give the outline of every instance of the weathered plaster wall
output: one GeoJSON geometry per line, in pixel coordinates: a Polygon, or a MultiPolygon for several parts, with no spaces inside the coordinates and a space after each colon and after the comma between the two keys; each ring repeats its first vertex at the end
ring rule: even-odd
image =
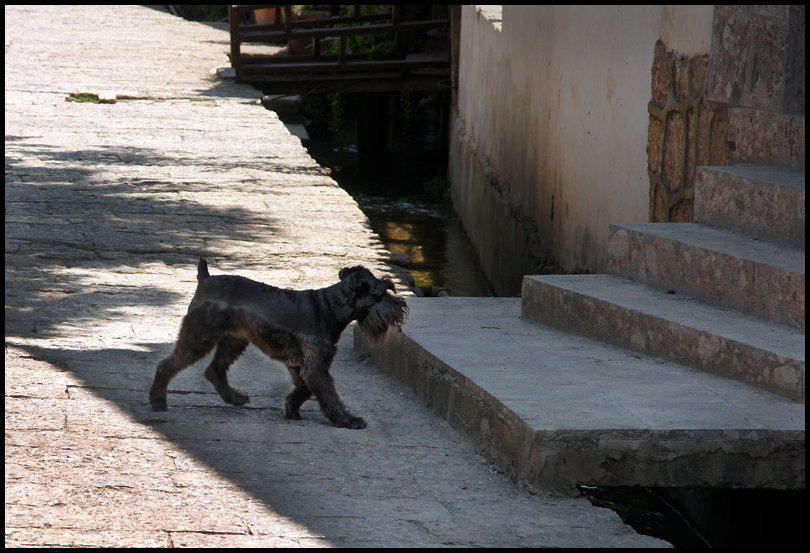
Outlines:
{"type": "Polygon", "coordinates": [[[711,43],[712,6],[509,6],[499,11],[493,7],[462,6],[458,100],[454,117],[449,170],[454,203],[494,290],[502,295],[518,294],[522,275],[556,270],[556,264],[566,271],[603,271],[607,265],[606,247],[609,223],[648,221],[650,190],[647,153],[651,75],[657,40],[664,39],[668,47],[694,55],[707,54],[711,43]]]}

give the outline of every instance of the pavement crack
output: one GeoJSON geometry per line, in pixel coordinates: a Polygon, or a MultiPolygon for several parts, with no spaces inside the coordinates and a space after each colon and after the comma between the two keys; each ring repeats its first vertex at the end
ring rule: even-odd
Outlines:
{"type": "Polygon", "coordinates": [[[240,536],[249,535],[247,532],[227,531],[205,530],[169,530],[169,534],[200,534],[209,535],[240,536]]]}

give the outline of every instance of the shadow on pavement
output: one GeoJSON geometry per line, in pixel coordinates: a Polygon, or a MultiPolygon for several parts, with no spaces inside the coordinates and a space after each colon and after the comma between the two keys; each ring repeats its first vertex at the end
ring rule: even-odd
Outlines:
{"type": "MultiPolygon", "coordinates": [[[[153,412],[148,405],[148,390],[156,361],[170,350],[172,343],[139,344],[140,351],[126,349],[86,350],[58,350],[33,346],[20,347],[35,359],[44,360],[79,377],[86,387],[71,389],[70,394],[91,394],[112,403],[132,420],[150,428],[262,502],[274,512],[303,525],[335,545],[393,543],[399,531],[407,536],[414,530],[397,527],[406,511],[425,508],[417,499],[433,499],[414,497],[414,487],[408,485],[424,463],[418,443],[408,450],[405,446],[409,438],[400,434],[385,441],[400,442],[401,459],[391,461],[391,447],[377,447],[380,436],[382,414],[368,412],[368,398],[353,398],[350,402],[378,428],[359,431],[333,428],[312,400],[303,405],[301,421],[288,421],[283,415],[283,400],[293,388],[283,366],[262,357],[255,349],[234,365],[232,383],[252,396],[250,405],[238,408],[223,404],[203,375],[208,358],[181,372],[170,387],[168,412],[153,412]]],[[[386,393],[381,374],[363,374],[344,368],[338,379],[338,388],[361,387],[367,378],[374,395],[386,393]]],[[[114,427],[104,430],[112,438],[138,437],[123,435],[114,427]]],[[[350,340],[343,340],[340,348],[351,349],[350,340]]],[[[431,513],[419,513],[413,517],[433,517],[431,513]]],[[[465,482],[445,483],[456,488],[465,482]]]]}
{"type": "MultiPolygon", "coordinates": [[[[177,167],[203,161],[167,156],[149,149],[102,147],[71,151],[27,142],[7,148],[5,200],[6,263],[5,267],[6,335],[48,337],[59,323],[81,324],[123,316],[124,310],[140,306],[159,306],[185,300],[169,289],[161,288],[155,276],[174,277],[177,268],[183,268],[182,278],[193,282],[197,258],[222,255],[213,245],[222,240],[252,243],[259,232],[279,234],[269,215],[234,205],[218,205],[206,194],[217,191],[210,182],[190,181],[179,185],[159,176],[144,178],[141,167],[177,167]],[[207,198],[209,203],[196,202],[193,197],[207,198]]],[[[235,194],[254,185],[248,178],[244,183],[230,183],[227,194],[235,194]]],[[[211,162],[211,167],[221,171],[222,164],[211,162]]],[[[21,137],[6,137],[7,144],[21,137]]],[[[188,298],[193,294],[193,285],[188,288],[188,298]]]]}

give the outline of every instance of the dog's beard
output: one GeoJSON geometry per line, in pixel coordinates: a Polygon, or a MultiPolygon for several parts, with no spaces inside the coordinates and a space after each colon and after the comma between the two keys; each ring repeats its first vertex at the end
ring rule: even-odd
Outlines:
{"type": "Polygon", "coordinates": [[[400,328],[406,319],[408,308],[403,298],[393,295],[387,294],[370,307],[364,317],[358,320],[358,324],[360,329],[365,332],[374,343],[379,343],[384,337],[389,327],[393,326],[400,328]]]}

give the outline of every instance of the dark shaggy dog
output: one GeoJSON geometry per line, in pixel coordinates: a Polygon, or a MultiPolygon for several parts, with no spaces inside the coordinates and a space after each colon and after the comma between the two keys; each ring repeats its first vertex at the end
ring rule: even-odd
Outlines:
{"type": "Polygon", "coordinates": [[[395,286],[390,279],[378,279],[367,269],[361,266],[342,269],[339,273],[340,282],[322,289],[297,291],[277,288],[239,276],[209,276],[206,260],[201,258],[198,265],[197,288],[181,327],[178,339],[170,355],[158,363],[150,394],[150,402],[153,410],[167,410],[167,385],[177,373],[203,357],[216,346],[216,353],[204,374],[226,403],[243,406],[250,397],[230,387],[227,378],[227,369],[244,351],[251,342],[268,356],[286,364],[295,385],[294,391],[286,397],[285,412],[289,419],[300,419],[299,407],[314,394],[324,414],[335,426],[357,429],[365,428],[366,421],[349,413],[338,396],[329,369],[336,352],[336,344],[343,330],[353,319],[374,341],[380,341],[390,326],[401,327],[407,314],[407,306],[402,298],[395,295],[395,286]]]}

